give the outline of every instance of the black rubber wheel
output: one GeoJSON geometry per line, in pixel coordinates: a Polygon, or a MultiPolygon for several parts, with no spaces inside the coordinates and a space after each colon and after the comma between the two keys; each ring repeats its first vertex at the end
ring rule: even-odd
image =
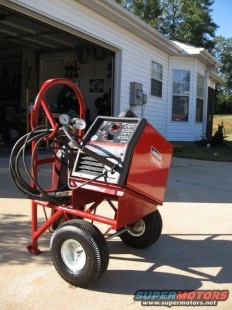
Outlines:
{"type": "Polygon", "coordinates": [[[156,211],[147,215],[138,221],[129,226],[129,230],[125,232],[120,235],[119,236],[124,243],[131,247],[136,248],[145,248],[150,246],[156,242],[160,236],[162,231],[162,219],[160,214],[158,210],[156,210],[156,211]]]}
{"type": "Polygon", "coordinates": [[[91,223],[83,220],[75,219],[66,222],[59,226],[54,233],[51,239],[50,248],[52,261],[57,271],[64,280],[76,286],[83,287],[89,286],[98,280],[104,273],[107,269],[109,260],[109,255],[107,243],[99,229],[91,223]]]}

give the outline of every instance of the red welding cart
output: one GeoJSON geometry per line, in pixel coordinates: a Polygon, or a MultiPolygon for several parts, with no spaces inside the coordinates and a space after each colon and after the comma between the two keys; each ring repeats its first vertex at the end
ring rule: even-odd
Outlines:
{"type": "Polygon", "coordinates": [[[31,131],[19,140],[13,148],[10,160],[10,169],[12,178],[19,189],[32,201],[31,238],[32,242],[27,249],[32,253],[37,254],[41,253],[38,247],[38,239],[48,229],[52,234],[50,245],[51,255],[54,266],[63,279],[76,286],[85,287],[90,285],[99,279],[107,269],[109,258],[107,240],[118,235],[129,247],[144,248],[156,243],[162,231],[162,220],[157,206],[162,205],[169,171],[172,153],[172,147],[166,139],[144,118],[98,116],[86,132],[85,127],[85,109],[83,97],[79,89],[69,80],[61,78],[46,81],[42,86],[37,96],[31,115],[31,131]],[[58,121],[54,117],[48,106],[45,93],[56,84],[63,84],[70,87],[75,94],[79,105],[79,117],[74,117],[68,113],[61,114],[58,121]],[[23,177],[19,168],[19,158],[24,157],[28,144],[31,148],[31,165],[25,163],[25,169],[31,180],[30,185],[23,177]],[[39,181],[39,172],[41,165],[52,165],[50,187],[44,188],[39,181]],[[37,147],[44,141],[51,145],[52,153],[40,158],[37,147]],[[46,215],[43,223],[39,224],[37,210],[42,207],[46,215]],[[39,125],[41,108],[46,116],[48,125],[39,125]],[[102,214],[102,203],[110,207],[112,215],[102,214]],[[105,227],[103,232],[97,224],[105,227]]]}

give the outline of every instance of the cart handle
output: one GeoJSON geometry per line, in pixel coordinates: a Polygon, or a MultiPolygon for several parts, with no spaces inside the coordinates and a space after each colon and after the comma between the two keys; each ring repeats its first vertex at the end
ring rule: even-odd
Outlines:
{"type": "MultiPolygon", "coordinates": [[[[60,84],[64,84],[70,86],[71,88],[74,92],[78,100],[79,106],[79,113],[80,113],[79,117],[83,119],[85,119],[85,109],[84,100],[81,92],[73,82],[65,78],[57,78],[53,79],[50,79],[46,81],[42,84],[41,88],[35,100],[34,106],[31,112],[31,117],[30,122],[32,130],[36,128],[38,126],[39,122],[39,117],[40,107],[41,105],[47,118],[53,130],[51,134],[46,137],[45,140],[48,140],[53,138],[56,134],[59,127],[59,125],[55,120],[49,108],[45,98],[45,94],[52,86],[60,84]]],[[[81,130],[79,130],[78,135],[82,137],[83,134],[81,130]]]]}

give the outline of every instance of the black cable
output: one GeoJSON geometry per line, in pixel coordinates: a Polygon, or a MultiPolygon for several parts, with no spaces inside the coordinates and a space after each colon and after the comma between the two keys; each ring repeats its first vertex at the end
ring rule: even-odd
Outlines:
{"type": "MultiPolygon", "coordinates": [[[[18,187],[24,192],[28,198],[35,199],[41,199],[41,195],[39,191],[35,188],[31,187],[24,179],[21,174],[20,169],[20,162],[19,162],[22,156],[24,167],[30,179],[31,175],[27,168],[26,162],[25,159],[25,150],[27,147],[33,140],[44,137],[44,133],[39,134],[35,133],[32,134],[30,133],[26,135],[21,138],[16,144],[13,150],[12,151],[10,161],[10,171],[14,178],[13,179],[18,187]],[[30,139],[29,138],[28,140],[29,136],[33,136],[30,139]],[[24,156],[21,155],[24,153],[24,156]]],[[[46,134],[47,136],[47,132],[46,130],[46,134]]],[[[36,180],[32,180],[35,181],[36,184],[36,180]]]]}
{"type": "Polygon", "coordinates": [[[85,47],[86,48],[79,48],[77,51],[77,57],[78,61],[82,64],[86,63],[88,60],[89,52],[89,48],[85,47]]]}
{"type": "MultiPolygon", "coordinates": [[[[65,203],[70,203],[72,197],[66,196],[67,186],[69,184],[63,184],[55,190],[51,191],[47,191],[38,183],[37,174],[38,170],[36,170],[37,166],[35,163],[37,159],[36,157],[39,143],[50,135],[52,131],[52,129],[46,126],[39,126],[19,139],[15,144],[10,155],[10,163],[9,168],[12,179],[17,187],[28,198],[36,200],[45,200],[53,204],[59,205],[65,203]],[[29,145],[32,151],[31,158],[31,167],[28,166],[26,159],[26,151],[29,145]],[[26,181],[22,175],[20,164],[21,159],[26,173],[30,180],[30,184],[26,181]],[[35,143],[32,150],[31,143],[35,143]]],[[[114,172],[117,167],[117,165],[106,158],[92,151],[76,141],[69,132],[68,127],[62,126],[53,138],[53,155],[58,162],[62,165],[65,165],[68,171],[73,166],[74,160],[74,154],[73,149],[69,144],[71,143],[81,151],[94,158],[99,162],[111,168],[111,172],[114,172]],[[61,159],[57,155],[59,149],[61,152],[61,159]],[[62,151],[65,157],[62,160],[62,151]]]]}
{"type": "Polygon", "coordinates": [[[117,165],[109,160],[105,157],[98,154],[85,147],[85,146],[80,144],[76,141],[74,139],[70,134],[65,126],[62,127],[62,128],[64,132],[72,143],[79,149],[83,151],[83,153],[84,153],[89,156],[95,159],[99,162],[108,167],[111,168],[111,172],[115,171],[117,165]]]}
{"type": "MultiPolygon", "coordinates": [[[[69,203],[70,201],[70,197],[56,197],[57,193],[58,192],[68,188],[64,186],[64,185],[54,191],[46,192],[39,184],[37,180],[37,173],[34,169],[33,165],[35,152],[37,151],[38,144],[51,133],[51,129],[46,126],[40,126],[33,130],[29,133],[20,138],[16,143],[13,148],[10,157],[10,163],[9,167],[11,176],[13,181],[20,191],[24,193],[27,197],[31,199],[42,200],[46,200],[54,204],[69,203]],[[26,149],[32,142],[36,143],[32,151],[31,172],[26,161],[26,149]],[[22,158],[24,169],[32,182],[36,185],[34,187],[28,184],[22,176],[22,172],[20,170],[20,159],[22,158]]],[[[54,139],[58,141],[63,141],[65,148],[69,150],[69,154],[71,152],[67,142],[63,138],[60,132],[58,131],[54,139]]]]}
{"type": "Polygon", "coordinates": [[[107,176],[108,172],[106,171],[104,171],[104,172],[97,176],[92,178],[93,179],[88,180],[80,185],[76,186],[71,186],[71,184],[69,181],[68,184],[69,189],[74,190],[78,189],[92,182],[93,181],[94,181],[102,177],[103,176],[107,176]]]}
{"type": "Polygon", "coordinates": [[[91,49],[91,57],[92,55],[93,59],[98,60],[104,60],[109,57],[110,53],[110,52],[103,48],[93,47],[91,49]],[[97,52],[100,51],[100,53],[97,52]]]}
{"type": "MultiPolygon", "coordinates": [[[[31,198],[30,194],[35,195],[38,193],[35,189],[30,191],[31,188],[28,185],[21,176],[20,168],[19,167],[19,163],[20,155],[23,149],[27,147],[25,143],[25,138],[26,140],[27,135],[25,135],[17,141],[12,150],[10,158],[10,173],[13,180],[16,185],[24,194],[28,195],[28,198],[31,198]]],[[[29,141],[29,142],[33,142],[34,137],[32,137],[29,141]]]]}
{"type": "MultiPolygon", "coordinates": [[[[32,151],[31,165],[33,173],[33,176],[31,173],[25,160],[25,148],[23,148],[23,161],[25,169],[31,180],[35,185],[36,183],[36,187],[43,199],[46,198],[46,200],[51,201],[49,202],[55,203],[60,202],[56,200],[58,199],[53,199],[53,197],[51,197],[51,194],[54,192],[50,192],[50,195],[49,194],[48,192],[44,191],[37,181],[37,180],[34,176],[36,175],[36,171],[33,169],[35,168],[33,164],[34,160],[34,155],[37,148],[40,142],[50,134],[50,133],[47,127],[47,133],[43,134],[45,135],[38,139],[37,139],[33,150],[32,151]]],[[[27,145],[28,136],[26,139],[25,144],[27,145]]]]}
{"type": "MultiPolygon", "coordinates": [[[[73,149],[69,144],[70,141],[69,140],[68,141],[66,135],[64,138],[62,135],[58,135],[60,136],[54,137],[53,150],[53,154],[56,159],[60,164],[68,166],[69,168],[73,168],[74,161],[73,160],[75,156],[73,150],[73,149]],[[68,163],[66,163],[57,156],[57,152],[59,152],[54,150],[57,149],[61,151],[61,152],[65,153],[66,158],[68,163]],[[58,148],[56,147],[56,143],[59,147],[58,148]],[[70,163],[71,161],[71,165],[70,163]]],[[[63,158],[62,156],[61,158],[63,158]]]]}

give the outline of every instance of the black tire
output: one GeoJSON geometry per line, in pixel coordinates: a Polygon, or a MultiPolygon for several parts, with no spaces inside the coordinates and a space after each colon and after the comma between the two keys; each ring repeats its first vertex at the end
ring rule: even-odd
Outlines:
{"type": "Polygon", "coordinates": [[[59,226],[54,233],[51,239],[50,248],[52,261],[57,271],[64,280],[73,285],[81,287],[85,287],[89,286],[98,280],[104,273],[107,269],[109,260],[109,253],[107,243],[99,229],[91,223],[83,220],[74,219],[66,222],[59,226]]]}
{"type": "Polygon", "coordinates": [[[136,248],[145,248],[150,246],[156,242],[160,236],[162,231],[162,219],[160,214],[158,210],[156,210],[156,211],[147,215],[140,220],[136,222],[131,225],[130,226],[129,230],[125,232],[120,235],[119,236],[124,243],[131,247],[136,248]]]}

